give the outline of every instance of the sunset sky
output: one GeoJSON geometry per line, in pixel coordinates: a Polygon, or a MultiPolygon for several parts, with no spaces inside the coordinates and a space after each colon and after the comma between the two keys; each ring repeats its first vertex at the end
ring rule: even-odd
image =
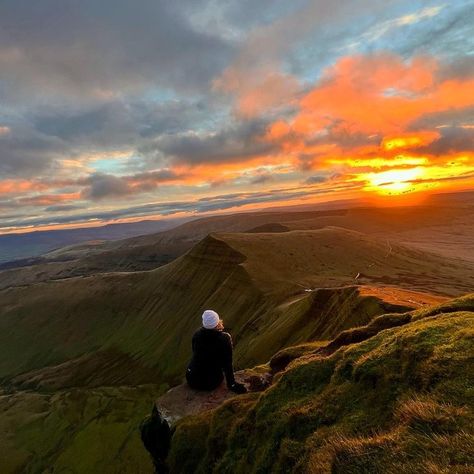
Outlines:
{"type": "Polygon", "coordinates": [[[0,5],[0,233],[53,226],[94,225],[105,222],[191,215],[363,197],[398,200],[401,195],[474,189],[474,1],[399,1],[159,0],[1,0],[0,5]]]}

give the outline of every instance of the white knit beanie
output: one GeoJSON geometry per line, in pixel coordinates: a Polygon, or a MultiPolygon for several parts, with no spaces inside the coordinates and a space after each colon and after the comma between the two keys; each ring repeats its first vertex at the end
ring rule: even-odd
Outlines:
{"type": "Polygon", "coordinates": [[[205,310],[202,315],[203,327],[207,329],[213,329],[218,325],[219,321],[219,314],[212,310],[205,310]]]}

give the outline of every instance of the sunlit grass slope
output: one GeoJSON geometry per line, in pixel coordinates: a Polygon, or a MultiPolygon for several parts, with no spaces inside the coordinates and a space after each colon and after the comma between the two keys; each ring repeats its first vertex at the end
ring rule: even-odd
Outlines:
{"type": "Polygon", "coordinates": [[[323,352],[319,346],[307,345],[294,352],[295,358],[284,372],[277,375],[274,385],[261,394],[251,394],[231,399],[216,410],[181,420],[174,435],[169,460],[172,473],[264,473],[406,473],[468,473],[474,468],[474,363],[474,294],[437,307],[396,316],[380,316],[378,322],[365,331],[366,340],[351,345],[347,332],[338,350],[323,352]],[[382,328],[385,323],[397,326],[379,332],[372,337],[374,325],[382,328]]]}

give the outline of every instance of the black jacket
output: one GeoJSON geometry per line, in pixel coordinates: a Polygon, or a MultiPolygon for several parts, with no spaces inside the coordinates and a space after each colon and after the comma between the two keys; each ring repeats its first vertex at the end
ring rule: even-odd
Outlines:
{"type": "Polygon", "coordinates": [[[192,342],[193,355],[187,371],[187,377],[189,384],[195,388],[208,390],[212,390],[222,383],[224,372],[228,388],[235,383],[234,376],[232,354],[233,349],[231,336],[228,333],[214,329],[209,329],[201,328],[193,335],[192,342]]]}

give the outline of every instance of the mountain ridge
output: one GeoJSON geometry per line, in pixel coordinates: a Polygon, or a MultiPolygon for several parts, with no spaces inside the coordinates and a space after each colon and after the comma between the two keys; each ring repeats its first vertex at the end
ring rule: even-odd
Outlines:
{"type": "MultiPolygon", "coordinates": [[[[74,279],[39,283],[29,287],[7,289],[0,292],[0,355],[0,378],[64,363],[93,351],[118,351],[143,364],[143,370],[158,369],[165,379],[178,376],[177,364],[182,367],[189,355],[188,341],[198,323],[194,316],[207,307],[214,307],[222,314],[238,342],[236,360],[246,364],[255,363],[269,357],[277,347],[284,334],[292,334],[287,324],[302,324],[306,332],[301,338],[307,338],[317,322],[311,316],[315,298],[322,298],[322,292],[313,292],[312,288],[333,287],[337,296],[338,287],[355,284],[356,269],[346,255],[340,266],[328,269],[332,279],[320,275],[320,263],[330,261],[341,249],[334,243],[332,253],[321,257],[321,248],[327,253],[326,243],[346,238],[338,244],[346,247],[351,239],[367,257],[365,264],[369,265],[377,254],[380,261],[384,260],[386,245],[378,241],[350,231],[325,229],[317,231],[299,231],[280,234],[210,234],[185,255],[169,264],[154,270],[142,272],[105,274],[74,279]],[[257,341],[266,331],[273,336],[263,353],[257,341]],[[288,252],[296,254],[290,257],[306,265],[302,274],[300,267],[288,265],[288,252]],[[287,248],[286,253],[279,250],[273,260],[269,256],[276,251],[268,242],[287,248]],[[311,251],[301,250],[301,239],[305,239],[311,251]],[[45,352],[48,339],[55,349],[45,352]],[[15,347],[22,347],[27,340],[26,349],[19,353],[15,347]],[[258,277],[261,273],[264,277],[265,285],[258,277]],[[184,336],[176,341],[176,333],[184,336]]],[[[384,270],[356,282],[360,285],[388,286],[382,282],[386,272],[395,271],[397,265],[407,273],[412,266],[414,276],[426,264],[442,268],[437,256],[432,264],[428,254],[409,251],[407,258],[393,258],[384,270]]],[[[442,283],[452,292],[460,293],[470,281],[463,277],[461,268],[450,261],[445,274],[432,284],[424,287],[425,293],[442,283]]],[[[356,314],[351,324],[355,324],[359,313],[363,324],[369,315],[382,311],[383,292],[380,298],[359,295],[358,290],[349,290],[359,298],[372,298],[376,303],[356,314]]],[[[416,290],[410,281],[405,289],[416,290]]],[[[334,313],[339,313],[338,304],[334,303],[334,313]]],[[[337,330],[345,329],[338,322],[337,330]]]]}

